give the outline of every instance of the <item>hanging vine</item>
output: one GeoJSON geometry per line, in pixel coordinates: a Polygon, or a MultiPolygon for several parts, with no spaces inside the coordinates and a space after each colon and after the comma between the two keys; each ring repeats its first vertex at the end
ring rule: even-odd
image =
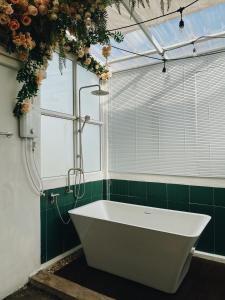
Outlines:
{"type": "MultiPolygon", "coordinates": [[[[29,110],[29,100],[33,97],[37,95],[45,71],[54,51],[58,50],[60,58],[59,65],[62,70],[66,54],[70,53],[87,69],[93,72],[103,80],[109,79],[111,75],[106,65],[102,65],[91,56],[90,51],[90,46],[95,44],[110,45],[110,39],[114,39],[118,43],[123,40],[123,35],[119,32],[110,32],[107,28],[107,7],[113,4],[120,5],[121,0],[48,0],[0,0],[0,34],[2,43],[8,53],[15,53],[23,64],[17,75],[17,80],[23,85],[17,96],[17,102],[14,109],[14,114],[17,118],[29,110]]],[[[133,9],[136,4],[149,5],[150,0],[130,0],[130,5],[133,9]]],[[[110,46],[106,46],[103,50],[103,55],[107,58],[110,53],[110,46]]],[[[167,0],[169,5],[171,0],[167,0]]]]}

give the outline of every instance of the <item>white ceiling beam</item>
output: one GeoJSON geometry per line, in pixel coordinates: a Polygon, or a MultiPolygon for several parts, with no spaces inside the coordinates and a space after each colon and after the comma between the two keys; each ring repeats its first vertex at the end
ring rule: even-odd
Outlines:
{"type": "Polygon", "coordinates": [[[225,31],[222,31],[222,32],[205,36],[200,37],[197,41],[195,37],[195,39],[189,40],[185,42],[178,43],[167,47],[164,47],[164,50],[167,51],[173,50],[184,47],[185,46],[192,44],[194,42],[196,46],[196,44],[204,42],[215,39],[215,38],[224,37],[225,37],[225,31]]]}
{"type": "MultiPolygon", "coordinates": [[[[203,37],[195,42],[196,39],[190,40],[186,41],[188,42],[183,42],[172,45],[164,48],[165,51],[175,50],[176,49],[181,48],[185,46],[189,45],[193,43],[194,40],[195,44],[195,45],[200,44],[200,43],[212,40],[216,38],[223,37],[225,38],[225,31],[219,33],[206,36],[203,37]]],[[[116,59],[109,61],[110,64],[121,62],[131,59],[135,59],[139,57],[139,55],[132,55],[128,56],[116,59]]],[[[152,55],[157,53],[156,50],[148,50],[150,51],[141,52],[140,55],[152,55]]]]}
{"type": "MultiPolygon", "coordinates": [[[[151,34],[145,24],[138,24],[139,27],[147,38],[151,43],[152,44],[153,44],[157,51],[160,55],[164,55],[164,50],[153,35],[151,34]]],[[[143,21],[134,10],[132,13],[132,17],[136,23],[139,23],[143,21]]],[[[129,0],[123,0],[122,3],[126,10],[131,14],[131,8],[130,10],[129,0]]]]}

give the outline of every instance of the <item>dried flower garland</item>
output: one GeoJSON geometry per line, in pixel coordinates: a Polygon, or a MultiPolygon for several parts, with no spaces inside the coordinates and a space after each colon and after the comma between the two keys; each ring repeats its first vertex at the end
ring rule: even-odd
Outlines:
{"type": "MultiPolygon", "coordinates": [[[[67,53],[72,53],[83,66],[97,75],[104,80],[109,79],[111,75],[106,66],[103,66],[92,57],[89,52],[90,46],[98,43],[104,46],[110,44],[110,38],[114,38],[115,41],[120,42],[123,40],[122,34],[118,32],[113,33],[107,30],[107,15],[106,8],[114,3],[119,6],[121,0],[49,0],[0,0],[0,32],[1,40],[7,52],[16,54],[23,64],[17,75],[17,80],[22,83],[22,87],[17,96],[17,102],[14,111],[14,116],[19,117],[29,109],[29,100],[37,95],[38,90],[43,77],[43,73],[46,69],[54,51],[58,50],[60,55],[61,68],[67,53]],[[68,38],[73,35],[73,38],[68,38]]],[[[103,56],[107,59],[110,52],[110,47],[103,47],[103,56]]],[[[136,2],[135,0],[131,0],[131,5],[134,6],[136,2]]],[[[137,0],[138,3],[143,3],[143,0],[137,0]]],[[[150,1],[144,0],[148,3],[150,1]]]]}

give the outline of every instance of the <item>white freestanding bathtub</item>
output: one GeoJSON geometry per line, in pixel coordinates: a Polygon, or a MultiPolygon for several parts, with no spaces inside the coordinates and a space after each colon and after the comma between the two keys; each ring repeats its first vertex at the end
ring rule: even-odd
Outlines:
{"type": "Polygon", "coordinates": [[[180,285],[188,270],[194,250],[194,247],[200,235],[211,218],[210,216],[198,214],[175,211],[109,201],[101,200],[95,202],[69,211],[70,216],[79,235],[87,261],[89,266],[135,281],[150,287],[169,293],[175,293],[180,285]]]}

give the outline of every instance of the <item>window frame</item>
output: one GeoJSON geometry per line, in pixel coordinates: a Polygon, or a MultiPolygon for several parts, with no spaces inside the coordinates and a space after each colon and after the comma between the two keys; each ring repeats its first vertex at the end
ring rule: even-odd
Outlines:
{"type": "MultiPolygon", "coordinates": [[[[77,66],[78,66],[77,60],[73,57],[69,55],[65,58],[72,61],[72,72],[73,80],[72,78],[73,86],[73,114],[70,114],[42,108],[41,105],[41,96],[39,92],[40,106],[40,115],[72,121],[73,123],[73,166],[70,166],[76,168],[79,162],[79,143],[78,126],[79,100],[79,95],[77,76],[78,70],[77,66]]],[[[103,111],[101,103],[101,97],[99,97],[99,120],[91,119],[86,123],[92,125],[99,126],[100,134],[100,141],[99,139],[100,147],[100,166],[99,170],[86,172],[84,173],[89,177],[100,177],[103,172],[103,130],[103,111]]],[[[49,185],[48,181],[58,180],[67,178],[67,174],[63,175],[47,177],[41,176],[43,181],[47,182],[47,189],[49,185]]],[[[65,185],[60,182],[59,184],[53,185],[55,187],[65,185]]],[[[82,117],[81,121],[83,125],[84,120],[82,117]]],[[[52,187],[52,185],[49,186],[52,187]]]]}

